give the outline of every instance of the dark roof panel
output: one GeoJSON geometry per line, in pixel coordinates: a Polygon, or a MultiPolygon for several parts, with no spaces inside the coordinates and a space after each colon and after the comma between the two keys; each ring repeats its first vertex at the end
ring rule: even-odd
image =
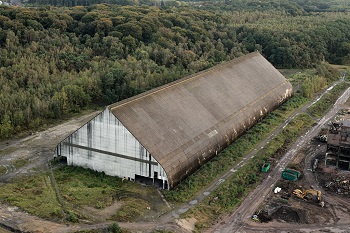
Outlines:
{"type": "Polygon", "coordinates": [[[153,156],[162,165],[168,176],[170,188],[174,186],[190,173],[197,169],[203,161],[207,160],[215,154],[257,121],[261,117],[276,107],[292,94],[292,86],[266,59],[257,52],[250,54],[214,67],[210,69],[174,82],[120,102],[110,106],[110,110],[153,156]]]}

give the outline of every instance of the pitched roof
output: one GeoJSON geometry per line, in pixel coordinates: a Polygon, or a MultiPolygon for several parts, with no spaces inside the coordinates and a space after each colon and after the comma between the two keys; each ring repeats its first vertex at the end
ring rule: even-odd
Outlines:
{"type": "Polygon", "coordinates": [[[192,172],[203,162],[214,155],[238,136],[247,128],[253,124],[268,111],[273,109],[292,94],[292,85],[257,51],[201,72],[114,104],[109,107],[111,111],[163,167],[167,174],[171,188],[192,172]]]}

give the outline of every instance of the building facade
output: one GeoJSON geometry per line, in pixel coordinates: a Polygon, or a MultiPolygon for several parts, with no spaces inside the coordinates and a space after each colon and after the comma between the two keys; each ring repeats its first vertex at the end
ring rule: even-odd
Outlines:
{"type": "Polygon", "coordinates": [[[62,141],[56,148],[56,155],[67,159],[67,164],[86,167],[109,174],[146,183],[151,183],[163,188],[172,188],[227,146],[267,114],[272,111],[292,95],[293,91],[292,86],[281,73],[277,70],[257,51],[217,66],[111,105],[85,125],[62,141]]]}
{"type": "Polygon", "coordinates": [[[56,148],[56,155],[65,157],[67,164],[89,168],[96,171],[104,172],[108,175],[121,177],[133,181],[135,180],[148,183],[155,183],[164,189],[168,187],[166,174],[164,170],[152,156],[110,111],[108,107],[106,109],[60,143],[56,148]]]}
{"type": "Polygon", "coordinates": [[[342,121],[333,123],[330,127],[327,136],[327,150],[325,160],[325,166],[329,165],[338,167],[346,170],[350,170],[350,120],[349,119],[342,121]]]}

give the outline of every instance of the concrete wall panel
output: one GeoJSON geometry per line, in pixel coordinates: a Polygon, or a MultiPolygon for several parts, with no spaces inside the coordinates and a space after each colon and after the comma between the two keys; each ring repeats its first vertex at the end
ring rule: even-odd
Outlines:
{"type": "Polygon", "coordinates": [[[104,111],[68,137],[59,144],[56,149],[56,154],[67,158],[68,165],[73,165],[80,166],[102,172],[102,171],[109,175],[135,179],[135,175],[166,180],[167,182],[167,176],[162,167],[138,141],[108,109],[107,107],[104,111]]]}

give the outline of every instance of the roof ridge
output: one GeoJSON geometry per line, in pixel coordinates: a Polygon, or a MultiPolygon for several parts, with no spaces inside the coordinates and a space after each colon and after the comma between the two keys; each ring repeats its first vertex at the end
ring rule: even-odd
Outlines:
{"type": "Polygon", "coordinates": [[[164,85],[157,87],[134,96],[123,100],[112,104],[107,107],[111,110],[117,108],[129,103],[145,97],[159,92],[169,88],[173,87],[182,83],[190,81],[196,78],[198,78],[202,76],[200,75],[215,70],[219,69],[224,66],[231,63],[236,64],[241,62],[244,60],[251,58],[255,56],[259,55],[263,56],[258,52],[260,51],[256,51],[251,53],[250,53],[231,60],[204,70],[187,76],[183,78],[176,80],[164,85]]]}

